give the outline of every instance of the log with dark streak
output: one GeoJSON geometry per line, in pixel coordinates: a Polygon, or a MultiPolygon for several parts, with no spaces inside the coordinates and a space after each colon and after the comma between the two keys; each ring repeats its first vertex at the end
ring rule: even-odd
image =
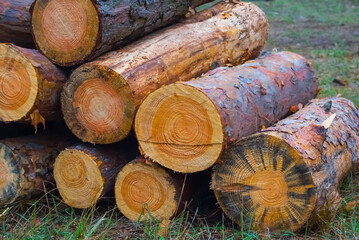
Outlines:
{"type": "Polygon", "coordinates": [[[216,166],[212,178],[212,187],[220,205],[227,215],[240,224],[242,212],[249,220],[253,216],[253,224],[257,230],[265,231],[268,227],[272,231],[288,230],[295,231],[302,227],[309,220],[310,226],[316,225],[323,222],[329,222],[335,214],[340,204],[341,200],[338,190],[341,182],[351,170],[358,171],[359,161],[359,111],[352,102],[343,98],[314,99],[308,105],[293,115],[264,130],[258,134],[245,138],[225,152],[221,159],[223,164],[216,166]],[[330,110],[327,105],[331,105],[330,110]]]}

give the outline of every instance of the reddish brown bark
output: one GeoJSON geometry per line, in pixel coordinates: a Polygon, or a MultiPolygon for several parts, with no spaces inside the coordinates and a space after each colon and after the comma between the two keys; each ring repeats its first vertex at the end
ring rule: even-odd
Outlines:
{"type": "Polygon", "coordinates": [[[31,25],[31,21],[30,8],[34,0],[0,0],[0,42],[11,43],[24,47],[33,48],[35,47],[32,36],[31,25]]]}

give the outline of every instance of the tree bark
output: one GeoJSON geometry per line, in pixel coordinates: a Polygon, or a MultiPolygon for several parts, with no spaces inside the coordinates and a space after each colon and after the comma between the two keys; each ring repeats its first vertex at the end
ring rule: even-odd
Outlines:
{"type": "Polygon", "coordinates": [[[60,104],[60,94],[63,86],[69,75],[66,71],[60,69],[54,65],[42,55],[35,50],[18,47],[12,44],[0,44],[0,82],[2,86],[0,90],[0,121],[8,122],[17,121],[32,120],[36,122],[36,119],[57,120],[62,119],[60,104]]]}
{"type": "Polygon", "coordinates": [[[204,170],[214,165],[222,151],[233,142],[258,131],[264,126],[269,126],[286,115],[292,105],[304,104],[316,96],[318,84],[311,63],[298,54],[287,52],[282,52],[262,57],[233,68],[218,68],[199,78],[186,82],[180,82],[162,88],[153,93],[143,102],[136,116],[135,129],[140,146],[144,155],[166,167],[179,172],[195,172],[204,170]]]}
{"type": "Polygon", "coordinates": [[[75,1],[71,0],[37,0],[34,4],[32,15],[32,25],[34,34],[34,38],[38,47],[50,60],[59,65],[66,66],[71,66],[83,63],[95,57],[124,45],[161,27],[165,26],[178,20],[186,14],[190,7],[195,7],[211,0],[182,0],[147,1],[127,0],[123,1],[109,0],[79,0],[75,1]]]}
{"type": "Polygon", "coordinates": [[[35,46],[32,36],[31,25],[31,19],[30,8],[34,0],[1,0],[0,5],[0,42],[8,43],[12,43],[23,47],[34,48],[35,46]]]}
{"type": "Polygon", "coordinates": [[[276,231],[285,230],[296,231],[304,225],[310,219],[310,226],[319,222],[329,222],[335,214],[341,200],[338,190],[340,184],[351,168],[357,171],[359,164],[358,156],[359,152],[359,110],[348,100],[336,97],[336,98],[317,99],[313,100],[304,108],[295,114],[279,122],[274,126],[264,130],[260,133],[244,139],[232,147],[221,157],[223,164],[216,166],[212,178],[212,187],[219,203],[223,210],[236,222],[240,224],[242,212],[247,218],[252,217],[255,228],[262,231],[276,231]]]}
{"type": "Polygon", "coordinates": [[[52,175],[53,164],[58,153],[66,147],[70,145],[71,141],[59,136],[38,136],[30,136],[0,140],[0,205],[9,204],[20,198],[26,197],[30,197],[41,194],[53,187],[53,173],[52,175]]]}
{"type": "Polygon", "coordinates": [[[180,80],[186,81],[199,76],[214,67],[241,63],[248,59],[258,56],[266,41],[268,32],[268,23],[264,13],[257,7],[249,2],[235,5],[229,5],[228,10],[206,20],[202,19],[201,14],[207,15],[211,9],[194,16],[200,21],[174,25],[150,35],[119,50],[104,55],[91,62],[80,67],[74,71],[64,88],[62,95],[62,109],[65,121],[73,133],[84,141],[98,144],[113,143],[126,137],[132,127],[135,112],[146,96],[160,87],[180,80]]]}
{"type": "Polygon", "coordinates": [[[137,146],[131,139],[116,145],[94,146],[89,144],[81,143],[68,148],[60,153],[54,165],[54,177],[61,196],[66,204],[72,207],[85,209],[92,207],[104,196],[113,191],[115,179],[120,169],[128,162],[136,157],[138,151],[137,146]]]}
{"type": "Polygon", "coordinates": [[[147,162],[142,156],[129,163],[121,169],[117,177],[115,185],[115,196],[117,205],[122,214],[129,219],[133,221],[142,221],[151,219],[150,215],[158,221],[168,220],[180,212],[193,196],[194,183],[183,174],[175,173],[155,163],[147,162]]]}

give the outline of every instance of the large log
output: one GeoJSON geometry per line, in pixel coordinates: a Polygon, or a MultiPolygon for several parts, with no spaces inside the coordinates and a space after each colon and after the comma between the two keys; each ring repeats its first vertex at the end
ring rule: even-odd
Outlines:
{"type": "Polygon", "coordinates": [[[22,48],[11,44],[0,44],[0,121],[8,122],[15,121],[23,121],[29,119],[36,122],[37,119],[45,118],[47,120],[57,120],[62,119],[60,104],[60,96],[62,88],[69,75],[68,73],[58,68],[36,50],[22,48]]]}
{"type": "Polygon", "coordinates": [[[120,169],[131,160],[135,158],[138,153],[137,146],[133,141],[125,141],[120,144],[114,145],[94,146],[89,144],[81,143],[68,148],[59,154],[54,165],[54,175],[57,187],[65,203],[71,207],[84,209],[92,207],[104,196],[113,191],[115,179],[120,169]]]}
{"type": "Polygon", "coordinates": [[[54,186],[52,172],[53,164],[58,153],[71,144],[71,140],[64,140],[64,138],[59,136],[52,136],[39,135],[35,136],[30,136],[0,140],[0,205],[11,203],[18,199],[25,197],[31,197],[40,194],[42,194],[54,186]]]}
{"type": "Polygon", "coordinates": [[[264,126],[269,126],[288,113],[292,105],[304,104],[315,97],[318,85],[311,63],[297,54],[288,52],[282,52],[262,57],[248,62],[243,65],[231,68],[218,68],[200,78],[185,82],[176,83],[159,89],[148,96],[139,109],[135,121],[135,129],[140,146],[144,155],[166,167],[179,172],[195,172],[204,170],[214,165],[222,151],[234,141],[254,133],[264,126]]]}
{"type": "Polygon", "coordinates": [[[80,64],[104,53],[122,46],[131,41],[178,20],[186,14],[190,7],[195,7],[211,0],[167,0],[146,2],[148,1],[127,0],[123,1],[109,0],[36,0],[32,13],[32,24],[35,41],[38,47],[50,60],[59,65],[66,66],[70,66],[80,64]]]}
{"type": "Polygon", "coordinates": [[[323,222],[328,223],[335,214],[340,204],[339,185],[351,168],[358,170],[359,162],[359,111],[350,101],[343,98],[315,99],[307,106],[295,114],[258,134],[245,138],[225,152],[222,158],[223,164],[216,166],[212,178],[212,188],[221,207],[230,218],[240,224],[241,218],[250,219],[257,230],[266,231],[276,231],[285,230],[296,231],[310,219],[310,225],[323,222]]]}
{"type": "Polygon", "coordinates": [[[129,163],[121,169],[117,177],[115,185],[115,196],[117,205],[122,214],[129,219],[133,221],[142,221],[154,218],[161,221],[168,220],[176,214],[180,212],[193,195],[194,183],[187,180],[185,175],[170,171],[155,163],[147,162],[144,158],[140,157],[129,163]]]}
{"type": "Polygon", "coordinates": [[[35,47],[33,40],[31,28],[31,19],[30,8],[34,0],[0,0],[0,42],[11,43],[24,47],[33,48],[35,47]]]}
{"type": "Polygon", "coordinates": [[[195,17],[198,21],[174,25],[150,35],[117,51],[111,52],[100,57],[94,61],[80,67],[73,72],[69,81],[65,84],[62,96],[62,109],[65,121],[73,133],[84,141],[99,144],[112,143],[125,138],[132,128],[135,111],[147,95],[162,86],[179,80],[186,81],[210,70],[211,66],[222,66],[228,63],[241,63],[249,58],[257,56],[263,47],[267,37],[268,29],[268,22],[263,12],[257,7],[250,3],[242,3],[234,6],[229,4],[229,10],[218,14],[206,20],[201,19],[202,13],[207,17],[210,10],[199,13],[195,17]]]}

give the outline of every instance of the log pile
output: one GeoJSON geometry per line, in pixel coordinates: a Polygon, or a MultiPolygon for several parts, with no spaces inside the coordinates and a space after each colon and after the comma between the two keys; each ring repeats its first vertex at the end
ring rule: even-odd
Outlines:
{"type": "Polygon", "coordinates": [[[209,0],[164,1],[66,0],[6,0],[0,2],[0,206],[43,195],[55,185],[65,204],[75,208],[92,208],[102,200],[112,198],[123,215],[133,221],[155,219],[166,223],[184,209],[202,189],[212,188],[220,206],[229,217],[240,225],[248,219],[257,231],[298,230],[308,223],[312,226],[321,221],[330,221],[341,202],[338,189],[345,176],[352,170],[359,171],[359,110],[348,100],[342,98],[314,99],[318,92],[318,82],[311,63],[303,57],[291,52],[261,53],[267,39],[269,26],[265,14],[255,4],[233,1],[223,1],[197,14],[193,9],[209,0]],[[30,122],[36,128],[39,123],[46,124],[38,135],[22,136],[29,130],[30,122]],[[31,34],[38,50],[22,48],[32,46],[31,34]],[[211,187],[209,176],[214,165],[211,187]],[[72,133],[62,130],[61,123],[72,133]],[[78,139],[73,141],[73,133],[78,139]]]}

